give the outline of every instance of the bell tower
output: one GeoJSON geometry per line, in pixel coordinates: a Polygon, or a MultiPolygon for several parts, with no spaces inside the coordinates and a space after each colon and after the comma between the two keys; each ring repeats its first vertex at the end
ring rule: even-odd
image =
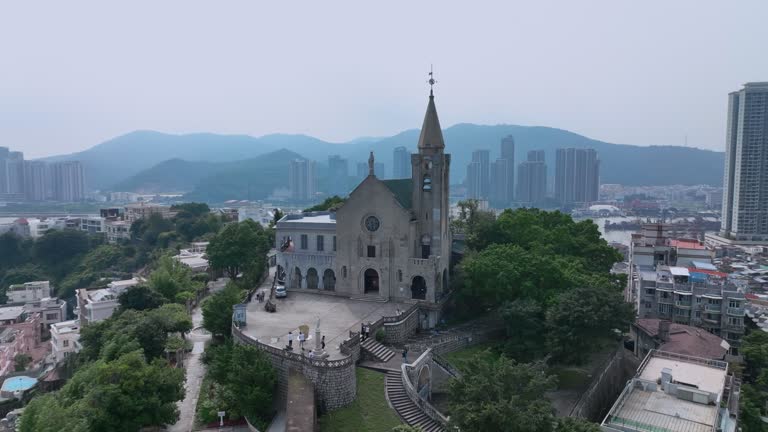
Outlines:
{"type": "Polygon", "coordinates": [[[449,210],[448,206],[450,155],[444,153],[445,145],[434,101],[433,86],[435,82],[431,70],[429,76],[430,92],[428,104],[418,143],[418,152],[411,155],[413,188],[412,195],[413,208],[417,222],[415,243],[413,247],[413,257],[420,258],[428,258],[432,256],[439,256],[447,263],[450,258],[449,210]]]}

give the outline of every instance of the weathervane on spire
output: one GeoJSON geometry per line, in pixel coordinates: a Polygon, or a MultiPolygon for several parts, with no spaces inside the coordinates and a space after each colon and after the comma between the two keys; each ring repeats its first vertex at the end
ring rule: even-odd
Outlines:
{"type": "Polygon", "coordinates": [[[428,73],[429,77],[429,78],[428,82],[430,86],[430,96],[434,95],[433,94],[432,90],[433,88],[433,86],[436,82],[433,75],[433,68],[431,63],[430,68],[430,72],[428,73]]]}

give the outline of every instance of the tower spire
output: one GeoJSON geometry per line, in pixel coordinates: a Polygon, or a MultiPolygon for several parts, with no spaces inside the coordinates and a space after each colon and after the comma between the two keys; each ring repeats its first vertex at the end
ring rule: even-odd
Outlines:
{"type": "Polygon", "coordinates": [[[418,149],[443,149],[445,146],[443,137],[434,101],[433,87],[436,82],[433,71],[432,66],[430,66],[429,77],[430,92],[428,105],[421,131],[418,143],[418,149]]]}

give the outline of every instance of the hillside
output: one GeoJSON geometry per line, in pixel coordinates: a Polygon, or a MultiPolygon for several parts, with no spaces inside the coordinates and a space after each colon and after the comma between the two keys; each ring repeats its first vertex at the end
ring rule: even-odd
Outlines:
{"type": "MultiPolygon", "coordinates": [[[[200,179],[192,165],[164,171],[156,165],[162,162],[168,164],[170,159],[206,163],[246,160],[282,149],[319,161],[318,172],[322,172],[329,154],[337,154],[349,159],[350,174],[355,175],[355,163],[366,161],[370,150],[375,152],[377,160],[384,163],[388,174],[392,173],[392,153],[395,147],[404,146],[415,152],[419,130],[411,129],[388,138],[363,138],[340,144],[329,143],[306,135],[271,135],[259,137],[208,134],[170,135],[157,132],[136,132],[121,136],[79,153],[47,159],[52,160],[80,159],[84,161],[90,188],[120,190],[136,190],[145,187],[155,190],[187,190],[200,179]]],[[[499,140],[506,135],[514,135],[516,142],[516,164],[525,159],[527,151],[534,149],[545,149],[549,174],[554,175],[555,149],[563,147],[592,147],[598,151],[601,162],[601,182],[606,183],[618,183],[630,185],[701,184],[721,185],[724,153],[684,147],[666,146],[636,146],[608,143],[591,139],[568,131],[547,127],[459,124],[443,130],[448,152],[452,154],[451,183],[462,182],[473,150],[490,148],[492,160],[499,157],[499,140]]],[[[271,181],[258,173],[250,172],[248,178],[253,185],[262,181],[271,181]]],[[[213,175],[212,167],[206,167],[205,175],[213,175]]],[[[232,173],[222,173],[221,181],[232,173]]],[[[288,174],[281,175],[284,182],[288,174]]]]}
{"type": "Polygon", "coordinates": [[[216,173],[225,168],[226,163],[187,161],[179,159],[171,159],[160,163],[148,169],[144,170],[113,186],[114,190],[125,191],[133,191],[141,193],[174,192],[191,192],[201,180],[216,173]]]}

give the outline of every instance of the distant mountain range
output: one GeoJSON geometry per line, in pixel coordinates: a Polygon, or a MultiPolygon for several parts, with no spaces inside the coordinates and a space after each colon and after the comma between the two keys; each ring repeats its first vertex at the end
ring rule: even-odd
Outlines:
{"type": "MultiPolygon", "coordinates": [[[[349,160],[350,174],[354,176],[356,163],[367,161],[369,151],[374,151],[377,162],[384,162],[387,176],[392,174],[393,149],[401,145],[415,152],[419,131],[415,129],[384,138],[360,138],[344,143],[332,143],[303,135],[269,135],[257,138],[243,135],[193,134],[173,135],[150,131],[139,131],[120,136],[78,153],[47,158],[47,160],[81,160],[85,166],[89,185],[92,189],[131,191],[169,191],[190,192],[190,198],[214,201],[225,196],[229,199],[264,198],[277,186],[287,186],[287,167],[291,159],[302,157],[318,161],[318,171],[322,177],[329,155],[337,154],[349,160]]],[[[527,152],[534,149],[545,149],[549,175],[553,176],[555,168],[555,149],[564,147],[593,148],[598,152],[601,163],[601,182],[634,185],[703,184],[720,185],[722,180],[724,153],[678,146],[637,146],[607,143],[555,128],[508,125],[489,126],[470,124],[459,124],[444,130],[447,152],[451,154],[451,183],[462,182],[473,150],[490,149],[492,160],[499,156],[499,144],[502,137],[513,134],[516,144],[516,163],[525,160],[527,152]]]]}

